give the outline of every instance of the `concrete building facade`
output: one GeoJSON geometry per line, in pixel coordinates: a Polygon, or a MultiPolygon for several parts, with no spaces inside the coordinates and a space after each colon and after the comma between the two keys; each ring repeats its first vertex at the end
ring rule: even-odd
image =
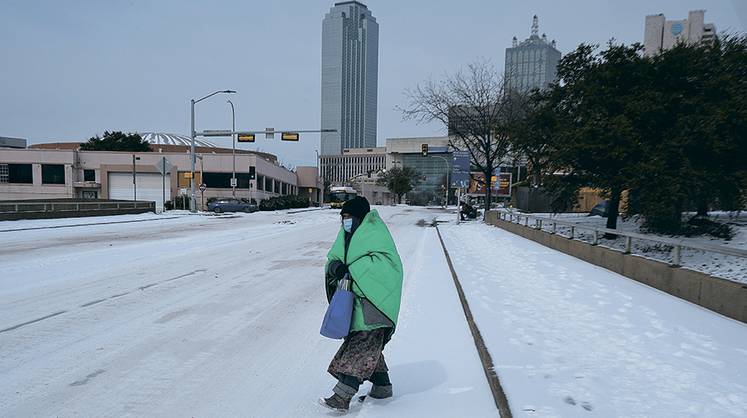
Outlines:
{"type": "MultiPolygon", "coordinates": [[[[75,198],[136,200],[153,200],[160,211],[164,201],[173,200],[176,196],[188,193],[189,185],[190,160],[189,147],[182,145],[150,145],[154,152],[79,151],[77,143],[40,144],[38,148],[18,149],[0,149],[0,200],[75,198]],[[161,174],[157,166],[165,158],[171,167],[165,175],[161,174]]],[[[237,198],[252,199],[259,201],[275,196],[299,194],[297,173],[278,165],[276,158],[268,154],[237,150],[236,157],[237,198]]],[[[230,186],[233,164],[231,149],[207,147],[199,147],[197,151],[196,184],[206,184],[206,191],[197,193],[198,204],[203,210],[209,197],[232,197],[232,190],[230,186]]]]}
{"type": "Polygon", "coordinates": [[[369,148],[376,147],[378,54],[378,24],[366,5],[356,1],[337,2],[322,21],[321,125],[322,129],[336,129],[336,132],[325,132],[321,134],[321,155],[341,155],[346,148],[369,148]]]}
{"type": "Polygon", "coordinates": [[[534,15],[530,37],[519,43],[515,36],[511,47],[506,49],[505,56],[505,81],[509,89],[523,93],[529,92],[533,89],[544,89],[557,78],[557,66],[561,58],[561,54],[556,48],[555,40],[548,42],[546,34],[539,35],[538,17],[534,15]]]}
{"type": "Polygon", "coordinates": [[[332,185],[344,185],[353,181],[359,176],[364,175],[373,174],[386,168],[387,149],[383,147],[377,147],[373,148],[364,148],[344,149],[341,155],[324,155],[320,156],[321,178],[332,185]]]}
{"type": "Polygon", "coordinates": [[[390,138],[386,139],[387,168],[398,167],[408,167],[416,170],[421,177],[420,181],[411,192],[407,194],[408,201],[412,204],[442,204],[445,197],[447,182],[447,174],[452,172],[452,151],[449,145],[450,141],[448,136],[442,137],[424,137],[390,138]],[[428,144],[429,150],[426,156],[422,155],[422,144],[428,144]]]}
{"type": "Polygon", "coordinates": [[[716,26],[712,23],[705,23],[705,10],[696,10],[688,12],[688,18],[680,20],[667,20],[663,14],[652,15],[646,16],[644,34],[644,51],[647,56],[653,56],[658,54],[662,51],[671,48],[679,42],[694,43],[713,41],[716,37],[716,26]]]}

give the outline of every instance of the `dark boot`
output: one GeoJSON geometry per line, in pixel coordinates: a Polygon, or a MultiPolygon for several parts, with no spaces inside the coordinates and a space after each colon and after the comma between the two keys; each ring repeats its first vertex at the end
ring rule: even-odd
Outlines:
{"type": "Polygon", "coordinates": [[[373,383],[373,385],[368,395],[372,398],[377,399],[384,399],[393,396],[392,386],[389,377],[388,372],[374,372],[369,380],[373,383]]]}
{"type": "Polygon", "coordinates": [[[391,384],[385,386],[373,385],[368,395],[372,398],[377,399],[385,399],[393,396],[393,392],[391,384]]]}
{"type": "Polygon", "coordinates": [[[348,412],[351,398],[344,398],[336,393],[331,396],[327,398],[320,399],[320,404],[328,408],[341,413],[345,413],[348,412]]]}
{"type": "Polygon", "coordinates": [[[349,406],[352,398],[357,392],[357,388],[352,387],[345,384],[340,381],[333,389],[334,394],[327,398],[320,399],[320,403],[324,406],[338,412],[345,413],[349,410],[349,406]]]}

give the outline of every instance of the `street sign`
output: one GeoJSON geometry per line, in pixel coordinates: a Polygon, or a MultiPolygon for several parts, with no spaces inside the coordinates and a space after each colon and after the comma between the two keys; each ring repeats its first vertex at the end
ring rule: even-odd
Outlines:
{"type": "Polygon", "coordinates": [[[229,137],[233,135],[232,131],[228,130],[204,130],[202,133],[203,136],[210,137],[229,137]]]}
{"type": "Polygon", "coordinates": [[[199,190],[202,192],[204,192],[207,188],[206,184],[202,183],[201,185],[200,183],[199,190]]]}
{"type": "Polygon", "coordinates": [[[255,142],[255,134],[239,134],[238,137],[238,142],[255,142]]]}
{"type": "Polygon", "coordinates": [[[286,141],[299,141],[300,137],[301,136],[297,133],[293,132],[285,132],[281,133],[281,140],[286,141]]]}
{"type": "Polygon", "coordinates": [[[450,178],[452,187],[459,187],[463,188],[468,186],[470,178],[470,153],[467,151],[461,151],[457,150],[452,153],[452,172],[450,178]]]}
{"type": "Polygon", "coordinates": [[[169,160],[164,157],[156,164],[156,167],[161,174],[164,175],[170,172],[172,167],[172,165],[169,161],[169,160]]]}
{"type": "Polygon", "coordinates": [[[232,188],[237,187],[237,179],[235,178],[231,178],[230,184],[230,188],[231,186],[232,188]]]}
{"type": "Polygon", "coordinates": [[[269,140],[274,139],[274,128],[266,128],[265,131],[265,139],[269,140]]]}

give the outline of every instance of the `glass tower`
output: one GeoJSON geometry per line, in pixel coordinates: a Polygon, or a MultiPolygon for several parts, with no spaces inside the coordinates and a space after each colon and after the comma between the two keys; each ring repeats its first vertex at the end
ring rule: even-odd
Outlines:
{"type": "Polygon", "coordinates": [[[323,20],[322,43],[321,129],[336,129],[337,133],[321,133],[321,145],[322,155],[341,155],[343,148],[370,148],[376,146],[378,54],[378,24],[366,6],[356,1],[337,2],[323,20]]]}
{"type": "Polygon", "coordinates": [[[505,70],[505,77],[508,89],[524,93],[528,92],[534,89],[543,89],[555,80],[557,74],[556,70],[562,54],[555,48],[555,41],[548,42],[545,34],[539,37],[538,18],[535,14],[533,20],[531,36],[519,44],[515,36],[512,47],[506,49],[505,70]]]}

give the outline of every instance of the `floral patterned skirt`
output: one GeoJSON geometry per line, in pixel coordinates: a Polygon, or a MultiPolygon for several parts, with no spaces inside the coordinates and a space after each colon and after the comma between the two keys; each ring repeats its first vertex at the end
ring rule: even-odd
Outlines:
{"type": "Polygon", "coordinates": [[[332,360],[328,368],[328,372],[334,377],[339,379],[341,374],[356,377],[361,383],[369,379],[374,372],[387,372],[388,368],[385,362],[383,351],[386,336],[390,332],[390,328],[380,328],[369,331],[361,331],[353,332],[346,337],[342,345],[332,360]]]}

